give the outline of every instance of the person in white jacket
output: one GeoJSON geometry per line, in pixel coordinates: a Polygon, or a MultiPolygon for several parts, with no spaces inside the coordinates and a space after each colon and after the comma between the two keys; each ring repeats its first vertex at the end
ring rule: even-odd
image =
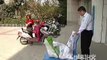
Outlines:
{"type": "Polygon", "coordinates": [[[84,6],[80,6],[78,9],[78,11],[80,15],[81,17],[82,15],[82,19],[80,27],[78,32],[77,33],[77,34],[81,34],[81,54],[86,55],[90,55],[90,49],[89,49],[91,44],[93,33],[93,21],[92,17],[88,12],[87,14],[86,10],[84,6]]]}

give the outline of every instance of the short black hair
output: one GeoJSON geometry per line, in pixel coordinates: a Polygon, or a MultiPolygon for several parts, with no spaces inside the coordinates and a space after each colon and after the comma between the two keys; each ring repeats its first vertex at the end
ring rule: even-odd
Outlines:
{"type": "Polygon", "coordinates": [[[78,9],[78,11],[82,11],[86,12],[86,10],[84,6],[80,6],[78,9]]]}

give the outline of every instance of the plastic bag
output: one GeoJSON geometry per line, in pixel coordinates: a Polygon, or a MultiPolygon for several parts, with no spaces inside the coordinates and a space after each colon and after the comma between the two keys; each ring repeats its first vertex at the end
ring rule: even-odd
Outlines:
{"type": "Polygon", "coordinates": [[[59,56],[60,59],[74,59],[72,57],[72,53],[70,53],[70,50],[67,45],[63,44],[59,46],[60,53],[59,56]]]}
{"type": "MultiPolygon", "coordinates": [[[[75,31],[72,31],[72,33],[67,43],[68,48],[69,46],[70,51],[72,51],[71,53],[75,54],[74,53],[74,52],[72,52],[77,49],[77,42],[79,38],[79,35],[75,35],[75,31]]],[[[77,52],[75,52],[75,53],[76,53],[77,52]]]]}
{"type": "Polygon", "coordinates": [[[67,45],[66,45],[62,43],[56,42],[51,39],[48,38],[47,40],[46,38],[44,43],[45,45],[49,56],[52,57],[63,59],[69,59],[67,58],[72,59],[72,54],[70,54],[70,50],[67,45]]]}
{"type": "Polygon", "coordinates": [[[53,46],[53,41],[52,37],[49,36],[49,37],[45,39],[44,43],[45,45],[49,56],[52,57],[58,58],[59,56],[59,47],[57,46],[53,46]]]}
{"type": "Polygon", "coordinates": [[[79,37],[76,35],[75,36],[73,31],[72,33],[67,43],[68,44],[65,44],[53,41],[52,37],[48,37],[47,40],[46,38],[44,43],[47,49],[47,51],[50,57],[53,57],[63,59],[68,59],[72,60],[73,58],[74,53],[76,53],[77,46],[77,42],[79,37]],[[56,47],[58,48],[55,48],[56,47]]]}

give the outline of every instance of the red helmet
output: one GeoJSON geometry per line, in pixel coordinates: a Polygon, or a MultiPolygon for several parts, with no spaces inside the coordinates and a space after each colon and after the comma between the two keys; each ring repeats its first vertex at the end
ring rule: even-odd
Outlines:
{"type": "Polygon", "coordinates": [[[40,23],[40,20],[37,20],[34,22],[39,23],[40,23]]]}
{"type": "Polygon", "coordinates": [[[41,22],[41,24],[45,24],[45,22],[41,22]]]}

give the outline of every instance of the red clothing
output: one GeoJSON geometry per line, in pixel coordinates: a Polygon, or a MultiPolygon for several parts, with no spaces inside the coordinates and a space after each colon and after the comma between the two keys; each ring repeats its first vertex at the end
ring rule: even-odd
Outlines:
{"type": "Polygon", "coordinates": [[[41,38],[40,34],[41,36],[40,28],[41,30],[41,25],[37,25],[35,26],[34,27],[34,31],[33,31],[35,34],[37,38],[38,42],[42,41],[41,40],[41,38]]]}
{"type": "Polygon", "coordinates": [[[41,26],[40,25],[36,25],[35,27],[34,25],[34,33],[40,33],[41,26]]]}
{"type": "Polygon", "coordinates": [[[45,22],[41,22],[41,27],[44,27],[45,26],[45,22]]]}
{"type": "Polygon", "coordinates": [[[34,20],[30,19],[31,20],[26,20],[26,24],[30,23],[31,24],[33,25],[34,24],[34,20]]]}

